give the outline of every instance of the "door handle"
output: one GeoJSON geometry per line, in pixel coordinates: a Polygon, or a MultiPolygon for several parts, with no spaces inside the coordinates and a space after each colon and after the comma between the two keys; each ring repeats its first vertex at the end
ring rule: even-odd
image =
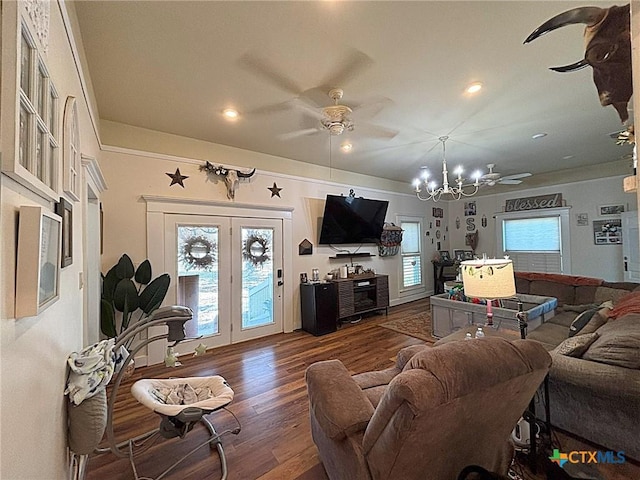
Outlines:
{"type": "Polygon", "coordinates": [[[281,280],[279,281],[278,281],[277,285],[279,286],[283,286],[284,282],[281,280]]]}

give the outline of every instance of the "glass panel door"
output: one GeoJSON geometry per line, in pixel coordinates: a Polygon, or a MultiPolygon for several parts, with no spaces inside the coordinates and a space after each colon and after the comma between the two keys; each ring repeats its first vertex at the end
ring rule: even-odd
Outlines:
{"type": "Polygon", "coordinates": [[[213,347],[229,344],[231,337],[229,298],[230,294],[230,219],[226,217],[179,215],[167,215],[165,225],[165,264],[172,280],[165,304],[176,304],[191,307],[194,318],[185,324],[186,336],[191,338],[201,337],[195,340],[182,342],[175,347],[175,351],[181,354],[190,353],[200,343],[213,347]]]}
{"type": "Polygon", "coordinates": [[[283,331],[282,320],[282,222],[277,220],[234,218],[232,229],[232,245],[242,251],[233,254],[233,259],[240,260],[234,264],[233,285],[233,298],[242,300],[234,305],[232,342],[234,343],[283,331]]]}
{"type": "MultiPolygon", "coordinates": [[[[211,216],[166,214],[165,219],[165,269],[173,279],[164,304],[176,304],[191,307],[194,318],[185,324],[187,337],[195,340],[183,341],[175,347],[175,353],[189,355],[200,342],[210,348],[283,332],[282,306],[282,220],[211,216]]],[[[151,363],[161,362],[161,358],[152,358],[151,363]]]]}

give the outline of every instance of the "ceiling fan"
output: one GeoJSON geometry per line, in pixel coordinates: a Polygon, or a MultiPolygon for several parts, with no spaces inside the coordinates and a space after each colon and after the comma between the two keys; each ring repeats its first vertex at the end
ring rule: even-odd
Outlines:
{"type": "MultiPolygon", "coordinates": [[[[318,127],[309,128],[283,134],[278,137],[285,140],[316,133],[326,130],[333,136],[339,136],[346,132],[354,130],[355,124],[352,116],[364,108],[375,106],[379,109],[383,108],[381,104],[391,101],[387,99],[379,101],[374,104],[368,105],[363,105],[353,108],[339,102],[343,99],[344,91],[340,88],[333,88],[328,92],[328,96],[334,101],[333,105],[322,107],[318,107],[303,97],[298,97],[291,101],[292,105],[303,110],[313,117],[319,120],[320,124],[318,127]]],[[[363,130],[370,135],[382,138],[392,138],[396,136],[399,131],[375,125],[360,123],[358,128],[363,130]]]]}
{"type": "Polygon", "coordinates": [[[487,164],[489,172],[485,174],[480,178],[480,182],[485,185],[492,186],[497,184],[508,185],[514,185],[522,183],[522,179],[531,176],[532,174],[527,172],[525,173],[516,174],[503,176],[500,173],[492,171],[496,164],[487,164]]]}

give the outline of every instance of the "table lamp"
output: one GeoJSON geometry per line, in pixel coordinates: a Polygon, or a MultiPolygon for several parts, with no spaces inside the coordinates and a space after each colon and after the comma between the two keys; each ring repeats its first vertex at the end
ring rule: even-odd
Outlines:
{"type": "Polygon", "coordinates": [[[487,303],[487,321],[486,326],[493,326],[492,300],[512,297],[516,295],[513,265],[512,260],[507,258],[503,259],[488,259],[485,257],[481,259],[468,260],[461,262],[461,267],[464,292],[467,297],[473,297],[486,299],[487,303]]]}

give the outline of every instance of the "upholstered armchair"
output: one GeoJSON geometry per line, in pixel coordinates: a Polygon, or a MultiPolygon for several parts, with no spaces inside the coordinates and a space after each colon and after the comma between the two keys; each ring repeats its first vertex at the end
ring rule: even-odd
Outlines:
{"type": "Polygon", "coordinates": [[[465,466],[475,464],[494,472],[506,474],[513,451],[509,438],[512,431],[550,367],[551,357],[539,343],[529,340],[510,341],[500,338],[489,338],[452,342],[435,347],[413,346],[399,352],[396,366],[385,370],[352,376],[339,360],[318,361],[306,370],[306,379],[310,404],[311,432],[325,469],[331,480],[398,479],[408,480],[415,479],[454,480],[465,466]]]}

